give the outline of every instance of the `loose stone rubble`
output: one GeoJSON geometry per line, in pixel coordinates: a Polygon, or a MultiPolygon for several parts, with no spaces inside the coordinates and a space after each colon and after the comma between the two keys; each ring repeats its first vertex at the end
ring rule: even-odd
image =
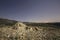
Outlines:
{"type": "Polygon", "coordinates": [[[33,26],[35,27],[32,26],[28,26],[24,24],[21,22],[17,22],[14,26],[10,27],[1,27],[0,30],[0,40],[60,40],[60,29],[49,27],[39,27],[41,26],[37,27],[33,26]]]}

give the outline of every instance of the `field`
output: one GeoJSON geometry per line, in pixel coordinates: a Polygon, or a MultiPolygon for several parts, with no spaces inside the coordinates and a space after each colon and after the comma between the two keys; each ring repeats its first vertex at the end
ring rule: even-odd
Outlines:
{"type": "Polygon", "coordinates": [[[4,19],[0,18],[0,40],[60,40],[60,22],[46,23],[39,23],[25,22],[21,22],[13,20],[4,19]]]}

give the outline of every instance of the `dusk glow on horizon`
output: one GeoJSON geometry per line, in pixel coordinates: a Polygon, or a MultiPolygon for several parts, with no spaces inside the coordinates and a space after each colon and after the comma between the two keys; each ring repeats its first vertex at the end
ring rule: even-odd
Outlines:
{"type": "Polygon", "coordinates": [[[60,22],[60,0],[0,0],[0,16],[1,18],[5,18],[19,21],[30,22],[60,22]]]}

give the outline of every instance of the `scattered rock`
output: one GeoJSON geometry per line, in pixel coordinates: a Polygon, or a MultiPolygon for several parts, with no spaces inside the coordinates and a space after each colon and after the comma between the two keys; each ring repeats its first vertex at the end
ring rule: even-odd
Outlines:
{"type": "Polygon", "coordinates": [[[9,26],[5,27],[1,27],[0,30],[0,40],[60,40],[60,29],[49,27],[38,27],[28,26],[24,24],[21,22],[17,22],[16,24],[11,27],[12,26],[8,27],[9,26]]]}

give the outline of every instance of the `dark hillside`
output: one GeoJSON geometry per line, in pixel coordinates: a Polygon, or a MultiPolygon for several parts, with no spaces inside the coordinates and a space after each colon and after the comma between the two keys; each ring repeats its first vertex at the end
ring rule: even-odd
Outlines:
{"type": "Polygon", "coordinates": [[[22,22],[24,23],[28,26],[38,26],[47,27],[51,27],[60,28],[60,22],[56,22],[48,23],[34,23],[26,22],[22,22]]]}
{"type": "Polygon", "coordinates": [[[4,26],[8,25],[6,26],[11,26],[15,24],[17,21],[13,20],[6,19],[0,18],[0,26],[3,25],[1,26],[6,25],[4,26]]]}

